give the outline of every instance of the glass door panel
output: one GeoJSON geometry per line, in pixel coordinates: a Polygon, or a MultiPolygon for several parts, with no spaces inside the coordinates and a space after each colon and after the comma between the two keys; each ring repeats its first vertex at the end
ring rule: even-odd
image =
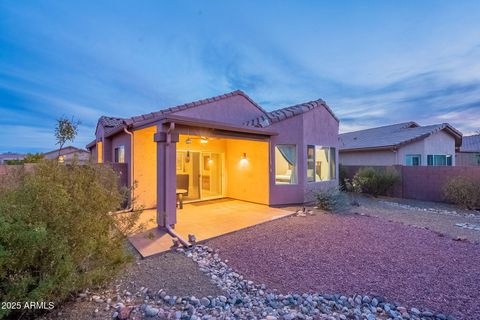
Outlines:
{"type": "Polygon", "coordinates": [[[202,198],[210,198],[222,196],[223,192],[223,159],[221,154],[217,153],[211,153],[204,152],[202,155],[202,171],[201,169],[202,181],[201,185],[202,187],[202,198]]]}
{"type": "Polygon", "coordinates": [[[177,189],[188,189],[188,194],[184,196],[184,201],[199,200],[201,195],[200,192],[200,174],[199,170],[200,164],[200,152],[182,151],[178,151],[177,154],[176,166],[177,182],[177,189]]]}
{"type": "Polygon", "coordinates": [[[223,155],[219,153],[202,152],[194,151],[177,151],[176,163],[177,185],[177,189],[188,189],[188,194],[184,196],[184,201],[191,201],[215,198],[223,196],[223,155]]]}

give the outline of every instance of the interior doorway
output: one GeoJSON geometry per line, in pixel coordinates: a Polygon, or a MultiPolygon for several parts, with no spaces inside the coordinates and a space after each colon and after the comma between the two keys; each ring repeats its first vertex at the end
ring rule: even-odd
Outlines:
{"type": "Polygon", "coordinates": [[[214,199],[224,197],[225,184],[224,179],[224,153],[196,151],[178,150],[176,162],[177,186],[179,188],[188,190],[188,192],[183,198],[185,202],[189,202],[214,199]],[[184,185],[179,186],[179,182],[184,185]]]}

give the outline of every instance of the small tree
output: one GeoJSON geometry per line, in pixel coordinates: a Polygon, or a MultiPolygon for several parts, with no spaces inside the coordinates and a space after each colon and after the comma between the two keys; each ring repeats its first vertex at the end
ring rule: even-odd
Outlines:
{"type": "Polygon", "coordinates": [[[80,123],[73,118],[69,119],[63,116],[57,120],[57,124],[55,128],[55,135],[57,142],[55,143],[59,145],[59,157],[61,151],[63,147],[67,141],[73,142],[78,132],[78,127],[80,123]]]}

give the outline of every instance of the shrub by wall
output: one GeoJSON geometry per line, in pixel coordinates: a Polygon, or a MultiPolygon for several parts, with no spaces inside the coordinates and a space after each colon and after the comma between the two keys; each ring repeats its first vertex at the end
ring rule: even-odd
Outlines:
{"type": "Polygon", "coordinates": [[[470,210],[480,208],[480,179],[476,178],[469,177],[463,176],[458,176],[448,180],[445,184],[443,188],[445,198],[449,201],[470,210]]]}
{"type": "MultiPolygon", "coordinates": [[[[139,213],[135,213],[118,222],[109,212],[120,209],[125,195],[118,187],[118,178],[114,171],[106,166],[73,164],[68,166],[60,165],[55,161],[42,161],[30,172],[16,172],[12,175],[2,176],[0,192],[0,301],[44,301],[57,303],[68,297],[70,293],[100,284],[109,279],[130,259],[124,247],[124,233],[133,229],[139,213]]],[[[11,310],[0,309],[0,318],[14,315],[11,310]]]]}
{"type": "Polygon", "coordinates": [[[400,175],[396,171],[392,169],[382,170],[376,170],[372,168],[361,168],[355,175],[352,180],[352,184],[354,189],[360,192],[370,194],[374,196],[385,195],[393,188],[396,183],[400,182],[400,175]]]}
{"type": "Polygon", "coordinates": [[[323,210],[331,212],[333,211],[337,211],[348,208],[348,198],[346,194],[338,187],[333,187],[327,189],[318,191],[316,194],[316,203],[319,208],[323,210]]]}

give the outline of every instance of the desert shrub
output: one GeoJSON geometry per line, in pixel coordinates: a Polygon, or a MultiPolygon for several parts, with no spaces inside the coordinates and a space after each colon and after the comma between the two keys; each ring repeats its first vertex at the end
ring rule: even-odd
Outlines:
{"type": "Polygon", "coordinates": [[[316,196],[316,204],[319,208],[323,210],[332,212],[333,211],[338,211],[344,209],[348,206],[348,198],[344,192],[338,187],[333,187],[323,190],[317,191],[316,196]]]}
{"type": "Polygon", "coordinates": [[[447,200],[463,207],[471,210],[480,208],[480,179],[476,179],[462,176],[458,176],[450,179],[444,186],[443,189],[444,195],[447,200]]]}
{"type": "MultiPolygon", "coordinates": [[[[70,293],[101,284],[112,277],[130,258],[124,246],[124,233],[134,228],[139,213],[135,213],[123,220],[119,229],[119,221],[108,212],[120,209],[125,194],[119,188],[116,174],[110,167],[91,164],[81,166],[74,163],[68,166],[60,165],[55,161],[42,161],[30,172],[24,171],[8,178],[2,178],[9,182],[9,186],[0,189],[0,301],[44,301],[57,303],[68,297],[70,293]]],[[[11,311],[0,308],[0,318],[7,316],[11,311]]]]}
{"type": "Polygon", "coordinates": [[[358,192],[366,193],[375,196],[382,195],[386,195],[389,190],[397,183],[400,181],[400,176],[396,171],[392,170],[376,170],[373,168],[361,168],[355,175],[352,180],[352,188],[358,192]]]}

